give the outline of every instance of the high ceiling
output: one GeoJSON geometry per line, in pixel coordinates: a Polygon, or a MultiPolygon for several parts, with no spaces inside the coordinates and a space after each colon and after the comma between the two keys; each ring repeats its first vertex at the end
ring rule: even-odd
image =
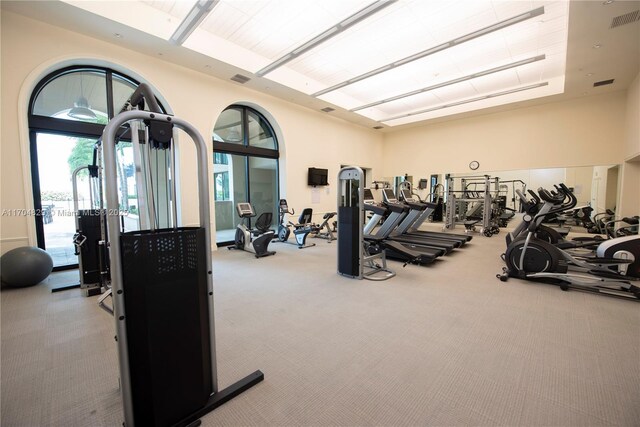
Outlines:
{"type": "Polygon", "coordinates": [[[2,8],[170,61],[225,80],[249,78],[243,85],[316,110],[325,109],[330,114],[364,126],[390,128],[475,115],[606,92],[626,89],[638,73],[640,61],[640,1],[609,1],[455,0],[438,1],[424,0],[287,0],[79,1],[2,1],[2,8]],[[614,78],[613,84],[594,87],[594,83],[614,78]]]}

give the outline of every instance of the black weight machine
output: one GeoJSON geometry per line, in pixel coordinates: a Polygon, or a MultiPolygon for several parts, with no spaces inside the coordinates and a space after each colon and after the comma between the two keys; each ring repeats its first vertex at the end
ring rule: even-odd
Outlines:
{"type": "MultiPolygon", "coordinates": [[[[93,147],[93,161],[91,165],[81,166],[75,169],[72,174],[72,189],[76,230],[73,239],[75,253],[78,257],[80,280],[79,286],[84,296],[92,296],[107,292],[110,286],[109,262],[107,247],[108,243],[107,234],[106,212],[104,208],[100,139],[93,147]],[[83,170],[87,172],[89,184],[89,208],[81,209],[78,188],[79,177],[83,170]]],[[[55,290],[70,289],[78,286],[76,285],[55,290]]]]}
{"type": "MultiPolygon", "coordinates": [[[[144,194],[149,217],[148,229],[126,232],[120,231],[118,215],[107,215],[110,253],[111,281],[125,427],[143,425],[166,426],[197,426],[201,417],[263,380],[263,372],[256,371],[223,390],[219,390],[216,363],[209,188],[209,151],[204,140],[195,127],[177,117],[161,113],[155,97],[146,84],[141,84],[129,100],[134,109],[120,113],[106,125],[103,135],[104,167],[107,213],[114,213],[120,210],[116,161],[116,134],[127,122],[142,125],[146,141],[137,141],[137,131],[132,133],[132,141],[147,154],[152,150],[171,150],[167,167],[167,184],[172,186],[172,209],[169,228],[159,228],[153,186],[137,190],[144,194]],[[183,130],[196,145],[199,205],[199,227],[178,226],[176,199],[175,158],[175,129],[183,130]],[[146,99],[152,111],[142,111],[146,99]]],[[[140,166],[148,172],[150,164],[146,154],[140,166]]]]}

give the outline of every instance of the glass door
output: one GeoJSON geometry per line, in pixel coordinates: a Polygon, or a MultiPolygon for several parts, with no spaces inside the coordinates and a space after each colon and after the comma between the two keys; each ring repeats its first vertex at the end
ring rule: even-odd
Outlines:
{"type": "MultiPolygon", "coordinates": [[[[36,133],[35,138],[36,151],[38,160],[35,172],[39,192],[35,195],[36,213],[42,217],[41,225],[42,231],[39,236],[39,246],[43,248],[51,255],[55,267],[77,264],[77,257],[74,253],[73,237],[76,231],[72,187],[72,173],[77,167],[91,164],[95,139],[43,133],[36,133]]],[[[86,171],[82,171],[78,176],[77,182],[79,198],[79,209],[90,209],[90,184],[88,175],[86,171]]]]}
{"type": "Polygon", "coordinates": [[[246,156],[222,153],[215,153],[214,158],[214,189],[215,211],[216,237],[216,243],[220,244],[234,241],[236,227],[241,221],[236,211],[236,204],[242,202],[247,202],[247,181],[246,156]]]}

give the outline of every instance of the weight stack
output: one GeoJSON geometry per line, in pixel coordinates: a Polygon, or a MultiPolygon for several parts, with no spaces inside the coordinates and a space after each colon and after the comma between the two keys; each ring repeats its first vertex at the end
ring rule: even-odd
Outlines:
{"type": "Polygon", "coordinates": [[[185,414],[193,413],[204,406],[212,393],[210,331],[208,310],[207,267],[205,252],[205,229],[200,227],[183,227],[183,228],[123,233],[120,239],[128,350],[134,418],[136,425],[166,426],[175,424],[183,418],[185,414]]]}

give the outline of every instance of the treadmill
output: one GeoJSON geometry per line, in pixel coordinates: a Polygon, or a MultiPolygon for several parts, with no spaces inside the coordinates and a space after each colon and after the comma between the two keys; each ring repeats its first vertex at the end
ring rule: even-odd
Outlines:
{"type": "MultiPolygon", "coordinates": [[[[419,215],[427,206],[420,203],[400,203],[395,197],[392,189],[383,189],[384,204],[388,206],[400,206],[404,208],[404,212],[399,220],[389,232],[389,239],[404,243],[418,245],[428,247],[441,249],[448,253],[463,244],[457,240],[438,238],[417,234],[407,234],[400,231],[400,227],[404,224],[415,222],[415,217],[419,215]]],[[[383,227],[388,224],[386,222],[383,227]]]]}
{"type": "Polygon", "coordinates": [[[384,247],[387,258],[409,262],[414,262],[418,264],[423,265],[430,263],[438,257],[445,254],[445,250],[438,248],[431,248],[416,244],[401,242],[389,238],[390,231],[394,229],[404,216],[407,208],[399,204],[392,205],[392,204],[383,205],[377,204],[370,189],[364,189],[364,205],[365,211],[373,212],[373,215],[364,227],[365,239],[381,241],[384,247]],[[371,234],[379,222],[386,214],[386,218],[382,226],[378,228],[375,234],[371,234]]]}
{"type": "MultiPolygon", "coordinates": [[[[411,193],[407,190],[401,190],[400,195],[401,199],[410,206],[412,210],[399,225],[397,229],[397,233],[405,234],[415,236],[423,236],[435,239],[440,239],[458,242],[460,247],[472,239],[471,235],[463,235],[452,233],[448,233],[418,230],[422,224],[431,214],[437,206],[435,203],[421,202],[412,197],[411,193]]],[[[392,191],[386,196],[393,197],[392,191]]]]}

